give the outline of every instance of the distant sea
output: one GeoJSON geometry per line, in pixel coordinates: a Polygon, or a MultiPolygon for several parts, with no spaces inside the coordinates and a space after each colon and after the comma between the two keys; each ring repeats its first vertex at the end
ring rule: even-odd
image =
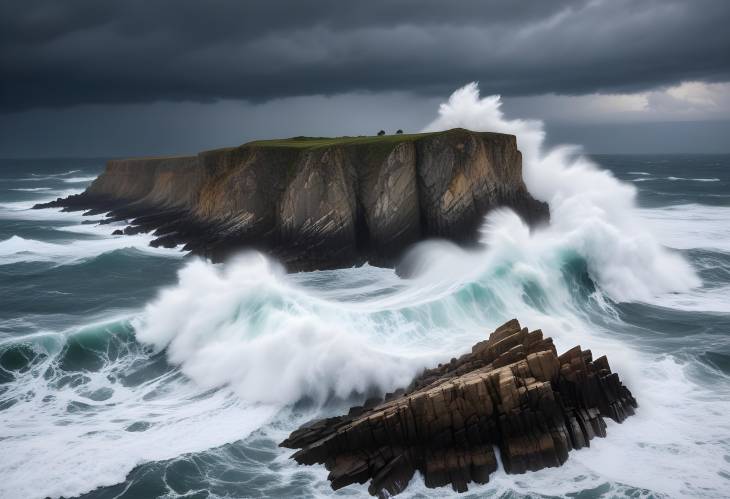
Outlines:
{"type": "MultiPolygon", "coordinates": [[[[179,250],[149,248],[150,235],[111,236],[120,225],[97,225],[102,216],[87,217],[54,209],[32,210],[32,204],[81,191],[104,169],[103,159],[0,160],[0,498],[278,497],[363,496],[365,485],[331,492],[324,468],[297,466],[277,443],[308,419],[339,414],[371,393],[404,385],[420,369],[469,350],[494,327],[515,316],[530,329],[542,328],[562,351],[577,344],[607,358],[640,402],[638,414],[620,425],[609,421],[608,438],[592,440],[590,448],[574,452],[563,467],[518,476],[495,472],[488,485],[472,486],[464,497],[727,497],[730,490],[730,155],[600,155],[592,159],[636,192],[635,233],[612,234],[610,246],[597,225],[595,234],[555,230],[547,236],[497,244],[460,256],[450,271],[413,281],[399,279],[392,270],[370,267],[286,275],[259,254],[246,254],[226,266],[185,258],[179,250]],[[653,265],[639,243],[649,233],[691,265],[698,278],[697,285],[683,292],[658,292],[629,300],[631,286],[653,289],[652,283],[634,279],[627,269],[653,265]]],[[[404,497],[444,497],[451,489],[426,489],[417,475],[404,497]]],[[[577,211],[587,221],[598,214],[577,211]]]]}

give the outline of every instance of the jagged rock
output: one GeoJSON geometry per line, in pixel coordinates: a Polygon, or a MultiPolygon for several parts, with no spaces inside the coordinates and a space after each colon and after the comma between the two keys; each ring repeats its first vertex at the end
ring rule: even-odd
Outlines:
{"type": "Polygon", "coordinates": [[[407,247],[423,239],[437,237],[468,244],[475,241],[485,214],[496,207],[511,207],[531,225],[548,220],[548,206],[532,198],[523,183],[521,157],[514,136],[456,129],[443,132],[367,137],[346,137],[333,139],[297,137],[285,140],[252,142],[239,147],[202,152],[195,156],[109,160],[105,171],[84,193],[36,206],[61,208],[68,211],[82,210],[89,214],[108,213],[102,223],[130,220],[124,234],[155,231],[156,243],[167,246],[184,245],[186,249],[218,261],[244,246],[271,253],[291,270],[321,269],[355,265],[368,261],[376,265],[393,265],[407,247]]]}
{"type": "Polygon", "coordinates": [[[469,482],[486,483],[498,464],[493,449],[498,448],[506,473],[521,473],[559,466],[566,461],[570,450],[589,446],[592,437],[606,437],[605,416],[620,422],[634,413],[637,404],[630,392],[611,371],[606,356],[593,360],[591,352],[578,346],[558,356],[551,338],[544,338],[540,330],[529,332],[513,319],[495,330],[488,339],[473,346],[471,352],[438,367],[426,370],[406,389],[385,396],[385,400],[352,408],[347,415],[312,422],[295,431],[280,446],[299,450],[291,457],[301,464],[324,464],[329,471],[329,479],[333,489],[370,481],[369,493],[385,498],[403,491],[416,471],[422,473],[427,487],[452,486],[455,491],[466,492],[469,482]]]}

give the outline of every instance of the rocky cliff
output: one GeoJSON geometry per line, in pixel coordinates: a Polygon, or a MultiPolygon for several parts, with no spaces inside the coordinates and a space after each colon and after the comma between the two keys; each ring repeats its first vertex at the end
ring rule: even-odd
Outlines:
{"type": "Polygon", "coordinates": [[[69,210],[87,210],[91,213],[109,212],[106,221],[127,221],[130,225],[118,234],[153,230],[158,237],[153,244],[168,246],[184,244],[188,250],[219,260],[238,248],[250,246],[272,253],[291,268],[320,268],[352,265],[368,260],[376,264],[391,264],[406,247],[424,238],[439,237],[461,242],[472,242],[487,211],[504,206],[512,208],[531,225],[548,219],[548,206],[531,198],[522,180],[521,159],[514,136],[456,129],[443,132],[379,137],[307,138],[252,142],[239,147],[203,152],[195,156],[109,160],[105,172],[83,193],[37,207],[59,206],[69,210]]]}
{"type": "Polygon", "coordinates": [[[369,493],[387,498],[404,491],[416,471],[422,474],[427,487],[452,486],[455,491],[466,492],[469,482],[486,483],[497,468],[496,449],[506,473],[521,473],[559,466],[567,460],[569,451],[589,446],[592,438],[606,436],[605,416],[621,423],[638,406],[630,392],[611,371],[606,357],[593,359],[590,350],[581,350],[579,345],[559,356],[550,338],[544,338],[540,330],[530,332],[514,319],[495,330],[487,340],[474,345],[470,353],[423,373],[407,389],[386,395],[385,400],[371,400],[362,407],[353,407],[347,415],[312,422],[295,431],[280,446],[299,449],[292,457],[301,464],[324,464],[328,470],[332,489],[338,489],[351,484],[370,482],[369,493]]]}

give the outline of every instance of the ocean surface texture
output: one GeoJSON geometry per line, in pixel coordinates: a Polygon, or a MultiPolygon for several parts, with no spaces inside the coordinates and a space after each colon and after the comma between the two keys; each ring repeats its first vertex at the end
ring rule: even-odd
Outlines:
{"type": "MultiPolygon", "coordinates": [[[[532,233],[510,212],[498,212],[485,220],[482,249],[466,251],[445,243],[424,243],[413,255],[416,277],[402,280],[390,269],[370,267],[287,275],[259,254],[245,254],[227,265],[212,265],[174,250],[149,248],[150,235],[110,236],[120,225],[96,225],[103,217],[29,208],[35,203],[81,191],[104,167],[104,159],[1,160],[0,165],[0,498],[281,497],[364,496],[365,485],[331,491],[324,467],[297,466],[276,444],[308,419],[338,414],[374,393],[406,385],[419,370],[463,353],[495,327],[514,317],[531,329],[542,328],[561,351],[577,344],[607,358],[640,403],[638,414],[621,425],[608,421],[608,438],[592,440],[590,448],[572,452],[564,467],[516,476],[497,471],[486,486],[471,485],[467,497],[727,497],[730,486],[730,155],[615,156],[591,158],[604,171],[578,164],[550,187],[526,170],[526,182],[536,196],[550,202],[554,223],[532,233]]],[[[418,474],[402,497],[444,497],[451,489],[426,489],[418,474]]]]}

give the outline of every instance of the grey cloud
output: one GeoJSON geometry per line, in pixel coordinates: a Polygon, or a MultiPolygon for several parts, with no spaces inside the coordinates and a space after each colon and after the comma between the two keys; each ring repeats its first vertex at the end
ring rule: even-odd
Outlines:
{"type": "Polygon", "coordinates": [[[203,104],[191,102],[178,103],[162,102],[121,105],[90,105],[64,109],[37,109],[19,113],[0,115],[0,157],[78,156],[83,157],[133,156],[178,153],[194,153],[202,150],[241,144],[251,140],[302,135],[320,136],[371,135],[382,129],[392,133],[399,129],[409,132],[417,132],[434,118],[440,99],[419,97],[409,93],[393,92],[373,94],[340,94],[330,97],[318,96],[288,97],[255,104],[238,100],[225,100],[203,104]]]}
{"type": "Polygon", "coordinates": [[[547,93],[574,94],[603,91],[634,91],[685,80],[730,81],[730,31],[725,28],[730,18],[730,3],[723,0],[685,0],[443,1],[390,0],[361,2],[280,0],[261,2],[175,0],[107,2],[91,0],[0,2],[0,112],[20,111],[36,107],[60,107],[91,103],[139,103],[159,101],[213,101],[221,99],[242,99],[254,102],[299,95],[325,95],[350,92],[406,91],[424,95],[443,95],[467,81],[479,79],[483,92],[513,96],[547,93]]]}

